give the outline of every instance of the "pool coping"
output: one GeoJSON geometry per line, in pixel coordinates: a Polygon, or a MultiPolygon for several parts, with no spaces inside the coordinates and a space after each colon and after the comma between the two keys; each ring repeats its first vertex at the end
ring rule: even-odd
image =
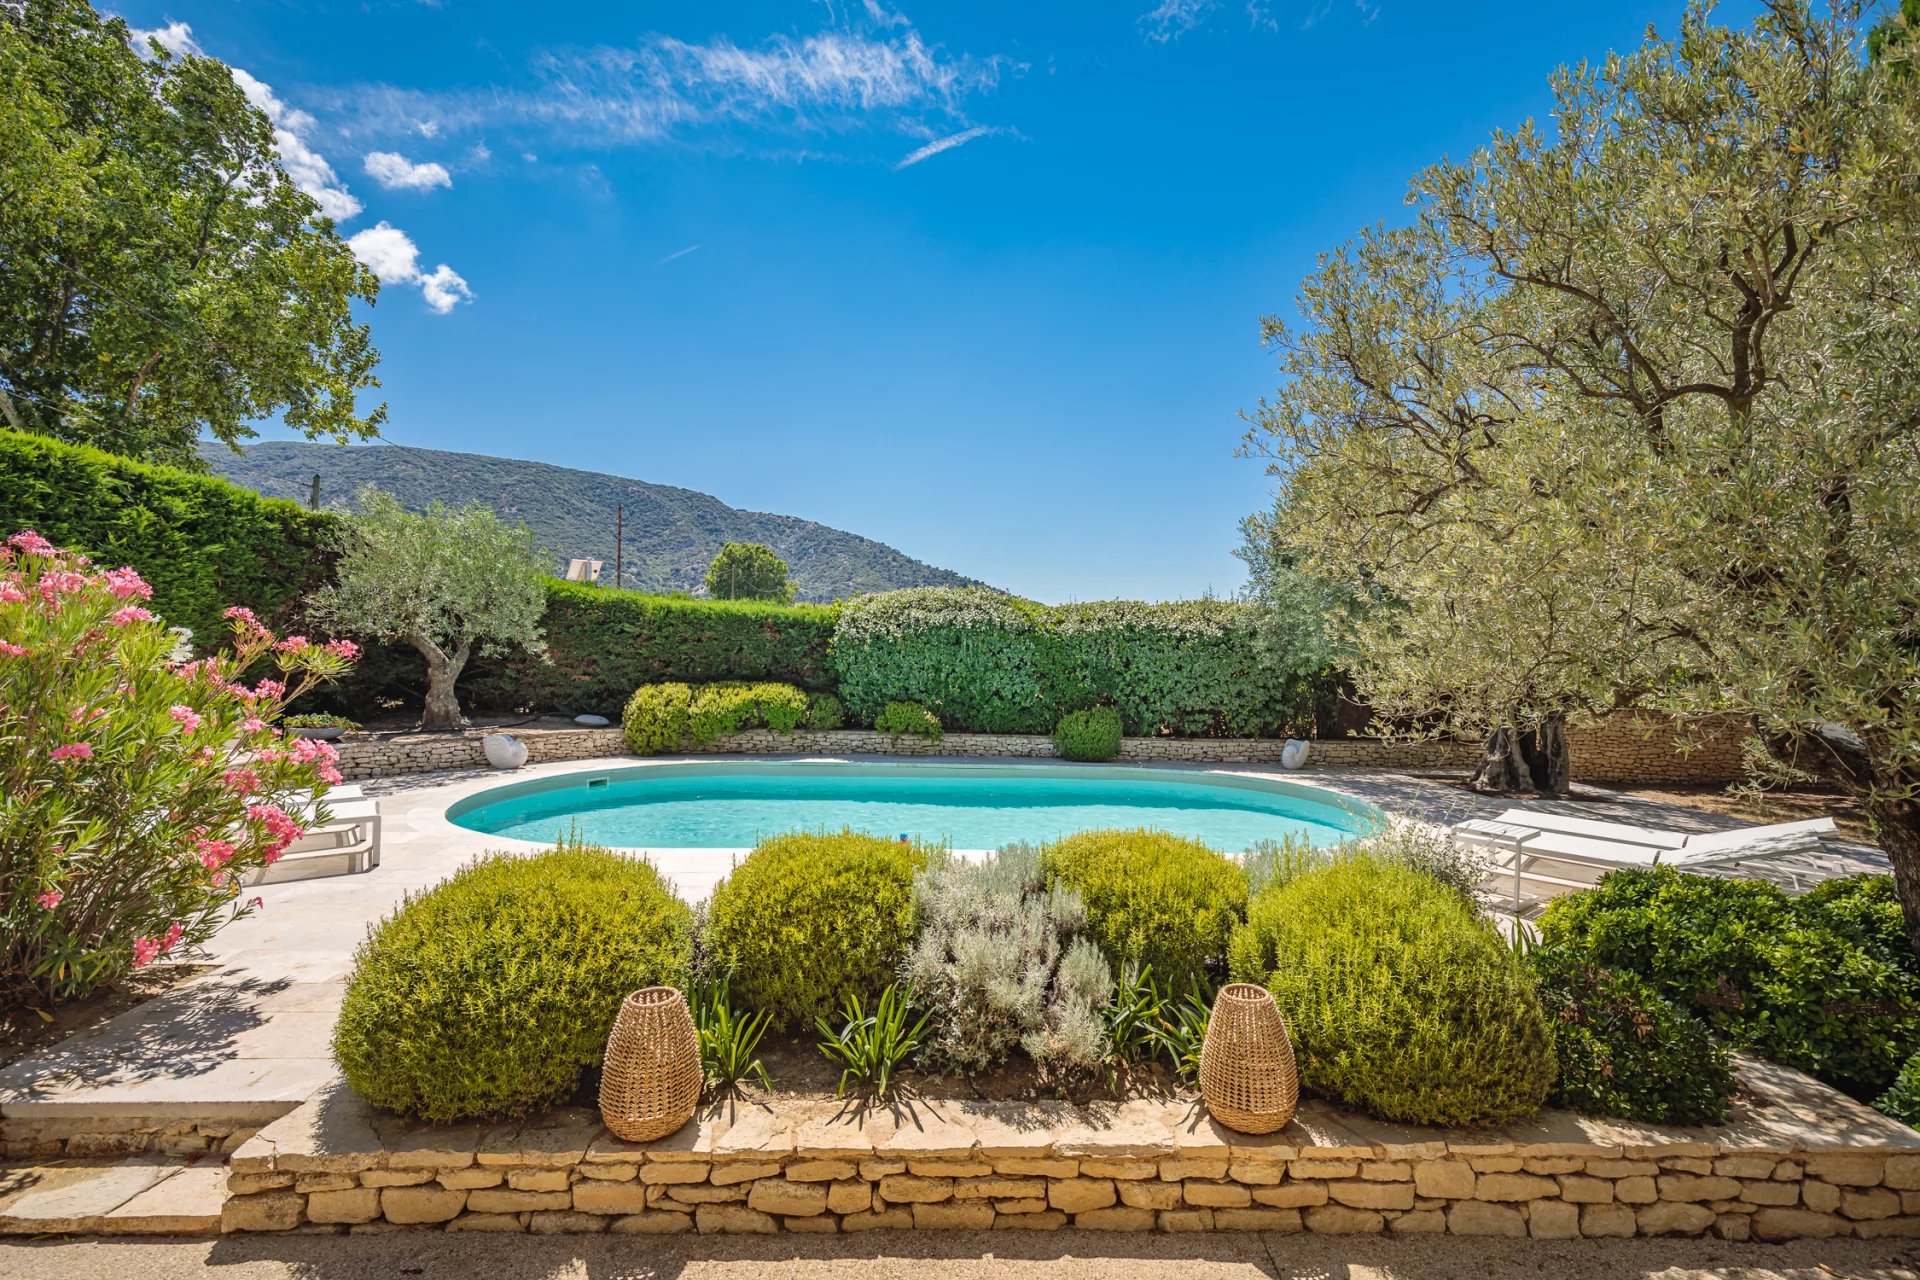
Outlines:
{"type": "MultiPolygon", "coordinates": [[[[618,782],[658,767],[686,771],[676,776],[729,775],[764,769],[778,772],[817,771],[821,777],[842,769],[878,769],[986,775],[1008,777],[1048,771],[1107,780],[1121,780],[1143,774],[1199,774],[1218,779],[1222,788],[1284,795],[1338,809],[1375,828],[1392,821],[1393,815],[1367,801],[1297,778],[1297,772],[1183,762],[1073,762],[1055,759],[1014,757],[768,756],[743,756],[717,760],[709,755],[665,755],[654,757],[609,757],[596,760],[554,762],[578,767],[543,769],[541,775],[466,792],[447,806],[441,816],[452,827],[492,840],[507,840],[537,849],[552,842],[504,835],[465,825],[458,818],[485,805],[565,789],[576,775],[618,782]]],[[[714,853],[746,853],[752,844],[699,846],[592,844],[644,855],[654,851],[702,849],[714,853]]],[[[983,855],[993,849],[950,846],[952,853],[983,855]]]]}

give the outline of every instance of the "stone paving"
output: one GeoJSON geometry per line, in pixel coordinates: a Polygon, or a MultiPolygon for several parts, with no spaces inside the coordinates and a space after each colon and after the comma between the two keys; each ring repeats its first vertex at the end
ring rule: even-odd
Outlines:
{"type": "MultiPolygon", "coordinates": [[[[270,1119],[292,1110],[333,1077],[327,1046],[353,950],[370,926],[409,895],[438,882],[473,857],[492,848],[532,852],[540,845],[456,828],[444,815],[450,803],[505,780],[493,771],[469,770],[371,781],[365,790],[381,799],[384,833],[382,864],[368,873],[261,887],[265,909],[219,933],[207,953],[219,968],[62,1044],[0,1070],[0,1114],[12,1158],[49,1154],[79,1136],[74,1153],[127,1154],[145,1148],[176,1154],[230,1148],[270,1119]]],[[[1435,779],[1399,773],[1322,769],[1290,774],[1267,766],[1236,766],[1224,772],[1272,776],[1323,786],[1395,813],[1441,823],[1497,813],[1511,802],[1480,797],[1435,779]]],[[[1682,830],[1715,830],[1740,825],[1720,815],[1617,795],[1550,808],[1682,830]]],[[[744,850],[658,849],[647,853],[689,902],[705,897],[744,850]]],[[[642,763],[631,756],[533,765],[514,774],[515,780],[642,763]]],[[[1877,850],[1835,844],[1863,869],[1885,869],[1877,850]]]]}

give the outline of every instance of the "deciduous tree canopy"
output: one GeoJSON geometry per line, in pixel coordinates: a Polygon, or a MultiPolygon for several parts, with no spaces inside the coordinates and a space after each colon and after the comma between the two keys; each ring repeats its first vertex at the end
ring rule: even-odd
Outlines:
{"type": "Polygon", "coordinates": [[[102,18],[83,0],[0,0],[0,419],[8,425],[147,459],[199,467],[195,443],[204,428],[228,444],[255,434],[248,424],[274,416],[308,437],[356,438],[373,434],[386,411],[357,404],[358,393],[378,385],[368,327],[353,320],[351,302],[375,299],[378,283],[279,166],[272,126],[216,59],[136,48],[124,21],[102,18]]]}

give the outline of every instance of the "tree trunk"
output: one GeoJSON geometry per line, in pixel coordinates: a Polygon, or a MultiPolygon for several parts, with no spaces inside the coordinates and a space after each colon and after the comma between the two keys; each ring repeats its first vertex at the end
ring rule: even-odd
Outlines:
{"type": "Polygon", "coordinates": [[[1866,796],[1865,806],[1875,825],[1878,844],[1892,863],[1896,895],[1901,905],[1909,944],[1920,954],[1920,803],[1897,792],[1888,791],[1866,796]]]}
{"type": "Polygon", "coordinates": [[[1564,716],[1557,712],[1550,714],[1537,729],[1523,731],[1503,726],[1492,731],[1485,741],[1483,757],[1469,781],[1474,790],[1487,794],[1516,794],[1527,790],[1554,797],[1566,796],[1570,789],[1570,763],[1566,744],[1564,716]]]}
{"type": "Polygon", "coordinates": [[[464,644],[450,656],[429,638],[409,637],[410,644],[426,659],[428,682],[420,725],[420,729],[457,731],[465,725],[456,694],[456,683],[467,656],[467,649],[464,644]]]}

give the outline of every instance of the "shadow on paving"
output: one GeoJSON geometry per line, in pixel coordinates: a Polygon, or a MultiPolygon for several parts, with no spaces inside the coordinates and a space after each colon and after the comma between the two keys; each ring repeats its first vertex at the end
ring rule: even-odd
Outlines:
{"type": "Polygon", "coordinates": [[[1714,1240],[1540,1241],[1451,1237],[1399,1238],[1232,1233],[1178,1236],[1083,1232],[879,1232],[845,1236],[633,1236],[509,1237],[408,1230],[361,1236],[230,1236],[200,1254],[207,1273],[231,1266],[251,1278],[276,1261],[298,1280],[357,1280],[368,1276],[484,1277],[488,1280],[537,1280],[561,1276],[605,1280],[698,1280],[705,1277],[839,1278],[1032,1276],[1058,1280],[1116,1280],[1157,1275],[1189,1280],[1280,1278],[1287,1280],[1490,1280],[1525,1277],[1637,1280],[1725,1277],[1729,1280],[1920,1280],[1920,1250],[1905,1241],[1803,1241],[1785,1245],[1733,1244],[1714,1240]]]}

